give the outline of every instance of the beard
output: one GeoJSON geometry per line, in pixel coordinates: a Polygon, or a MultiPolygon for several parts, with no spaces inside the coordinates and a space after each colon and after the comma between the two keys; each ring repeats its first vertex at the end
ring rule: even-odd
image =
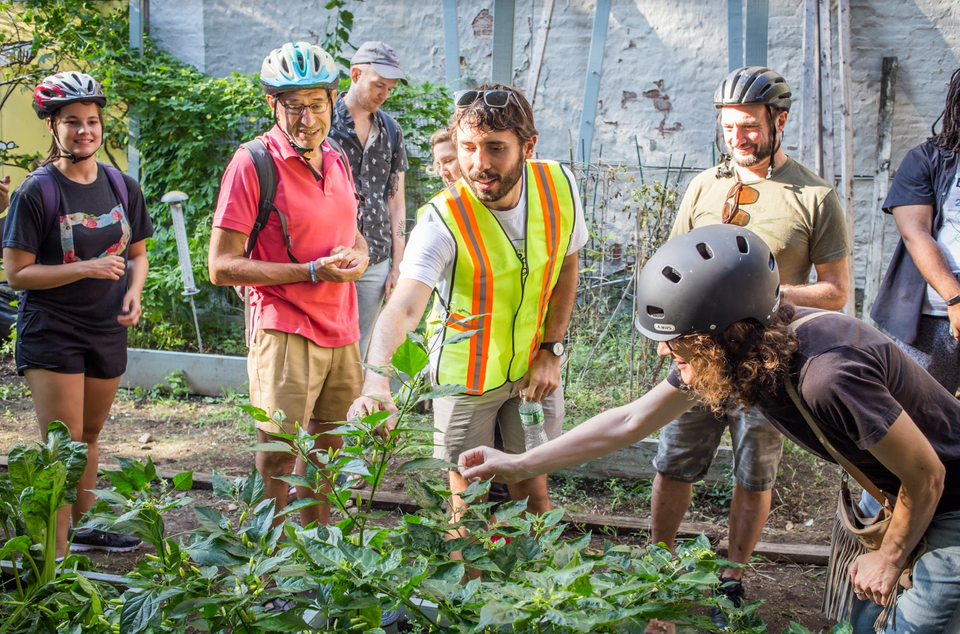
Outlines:
{"type": "Polygon", "coordinates": [[[497,202],[506,196],[513,188],[523,175],[525,161],[522,156],[505,174],[499,174],[491,170],[466,172],[461,169],[461,173],[466,175],[465,180],[476,198],[485,203],[497,202]],[[493,187],[485,190],[477,190],[474,181],[479,179],[490,182],[492,178],[493,187]]]}
{"type": "Polygon", "coordinates": [[[735,164],[742,167],[752,167],[770,158],[773,154],[776,134],[769,136],[759,144],[754,146],[754,150],[752,154],[740,158],[728,142],[727,147],[729,155],[735,164]]]}

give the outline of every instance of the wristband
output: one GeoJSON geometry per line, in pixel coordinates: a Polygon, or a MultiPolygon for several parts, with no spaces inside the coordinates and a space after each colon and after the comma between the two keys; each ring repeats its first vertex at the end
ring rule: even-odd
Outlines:
{"type": "Polygon", "coordinates": [[[958,294],[946,300],[945,301],[946,305],[949,306],[953,306],[959,304],[960,304],[960,294],[958,294]]]}
{"type": "Polygon", "coordinates": [[[316,276],[315,265],[315,261],[310,260],[309,265],[309,271],[312,283],[317,283],[318,281],[316,276]]]}

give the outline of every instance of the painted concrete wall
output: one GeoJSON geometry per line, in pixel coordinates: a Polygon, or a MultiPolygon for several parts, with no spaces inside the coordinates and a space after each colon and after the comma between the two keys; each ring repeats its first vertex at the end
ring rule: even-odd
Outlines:
{"type": "MultiPolygon", "coordinates": [[[[592,156],[595,161],[601,149],[604,161],[636,166],[638,138],[647,177],[659,175],[651,166],[685,163],[687,168],[711,165],[715,115],[711,102],[714,89],[727,70],[726,2],[683,0],[612,0],[592,156]]],[[[943,106],[946,82],[960,63],[960,4],[953,0],[851,0],[855,171],[866,178],[856,180],[857,251],[863,253],[870,214],[874,213],[872,174],[876,166],[876,129],[882,57],[898,56],[900,67],[895,110],[893,162],[896,167],[908,149],[925,139],[943,106]]],[[[317,1],[291,0],[266,6],[247,0],[154,0],[151,6],[151,30],[167,48],[186,61],[202,60],[205,70],[215,75],[257,71],[267,50],[287,40],[320,41],[331,17],[317,1]]],[[[568,159],[578,130],[595,4],[595,0],[557,0],[534,110],[541,135],[538,148],[541,157],[568,159]]],[[[445,80],[442,0],[369,0],[349,5],[355,16],[354,43],[380,38],[395,47],[409,76],[432,81],[445,80]]],[[[458,0],[461,75],[467,83],[490,77],[493,0],[458,0]]],[[[770,0],[768,64],[782,73],[796,92],[801,84],[802,3],[797,0],[770,0]]],[[[526,85],[542,0],[517,1],[514,63],[516,84],[526,85]]],[[[788,123],[784,144],[789,154],[797,156],[799,106],[788,123]]],[[[897,234],[888,219],[887,253],[891,250],[897,234]]],[[[839,85],[835,90],[836,125],[839,132],[839,85]]],[[[858,286],[862,286],[863,261],[858,257],[858,286]]],[[[839,52],[834,38],[835,64],[839,52]]],[[[836,148],[838,172],[840,148],[836,148]]]]}

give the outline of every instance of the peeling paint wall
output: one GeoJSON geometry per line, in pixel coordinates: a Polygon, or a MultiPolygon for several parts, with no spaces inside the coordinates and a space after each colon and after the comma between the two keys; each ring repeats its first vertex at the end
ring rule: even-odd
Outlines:
{"type": "MultiPolygon", "coordinates": [[[[727,70],[726,2],[681,0],[612,0],[591,158],[602,152],[603,161],[636,166],[638,141],[647,174],[658,177],[654,166],[668,164],[704,168],[711,163],[716,120],[711,95],[727,70]]],[[[870,177],[876,168],[876,131],[881,63],[884,55],[900,58],[895,110],[893,164],[897,166],[907,150],[925,139],[943,106],[946,84],[953,69],[960,67],[960,4],[954,0],[851,0],[855,173],[870,177]]],[[[303,0],[264,5],[248,0],[154,0],[150,8],[151,32],[173,53],[215,75],[257,71],[265,53],[288,40],[321,41],[330,17],[320,3],[303,0]]],[[[541,157],[569,159],[577,136],[595,6],[595,0],[556,0],[534,109],[540,134],[538,152],[541,157]]],[[[349,5],[355,16],[352,42],[383,39],[396,49],[409,76],[432,81],[445,81],[442,0],[369,0],[349,5]]],[[[461,77],[466,85],[482,81],[490,76],[493,0],[457,0],[461,77]]],[[[796,0],[770,0],[768,65],[782,73],[796,92],[800,89],[802,65],[802,3],[796,0]]],[[[543,0],[517,2],[514,58],[516,84],[526,86],[543,0]]],[[[856,180],[857,250],[862,253],[874,207],[872,178],[856,180]]],[[[799,106],[791,114],[783,143],[789,154],[797,156],[799,106]]],[[[834,70],[835,139],[841,139],[839,72],[834,70]]],[[[896,231],[888,218],[887,253],[896,241],[896,231]]],[[[835,70],[840,51],[834,34],[833,49],[835,70]]],[[[858,286],[862,286],[863,263],[858,260],[858,286]]],[[[834,151],[839,171],[840,146],[834,151]]]]}

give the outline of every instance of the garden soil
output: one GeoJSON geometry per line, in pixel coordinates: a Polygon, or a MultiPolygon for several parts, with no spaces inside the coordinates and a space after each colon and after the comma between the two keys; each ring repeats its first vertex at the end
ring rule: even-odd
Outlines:
{"type": "MultiPolygon", "coordinates": [[[[100,438],[101,465],[115,464],[112,455],[145,461],[150,456],[158,468],[173,471],[217,472],[230,477],[248,475],[254,466],[253,454],[243,450],[255,442],[252,420],[232,401],[206,398],[175,399],[158,393],[150,394],[121,390],[100,438]]],[[[773,502],[773,509],[761,539],[767,543],[828,544],[839,474],[836,468],[795,450],[785,452],[773,502]]],[[[834,624],[818,612],[825,569],[758,559],[743,574],[748,601],[764,600],[760,613],[770,632],[778,634],[793,620],[815,632],[834,624]]],[[[597,482],[552,478],[550,487],[555,504],[576,512],[649,517],[648,486],[629,481],[597,482]]],[[[14,443],[36,439],[38,432],[29,393],[8,356],[0,362],[0,455],[7,455],[14,443]]],[[[718,527],[718,540],[726,537],[729,486],[699,487],[686,521],[709,522],[718,527]]],[[[96,570],[120,575],[135,568],[137,559],[149,550],[145,548],[127,554],[91,554],[96,570]]],[[[197,525],[191,508],[174,510],[165,518],[169,534],[186,533],[197,525]]],[[[210,491],[193,490],[187,494],[197,506],[212,506],[230,516],[229,502],[214,497],[210,491]]],[[[615,536],[595,532],[591,547],[601,550],[606,540],[624,543],[646,543],[646,535],[615,536]]],[[[385,484],[385,490],[403,491],[405,476],[385,484]]],[[[400,515],[387,515],[379,521],[389,525],[399,520],[400,515]]]]}

